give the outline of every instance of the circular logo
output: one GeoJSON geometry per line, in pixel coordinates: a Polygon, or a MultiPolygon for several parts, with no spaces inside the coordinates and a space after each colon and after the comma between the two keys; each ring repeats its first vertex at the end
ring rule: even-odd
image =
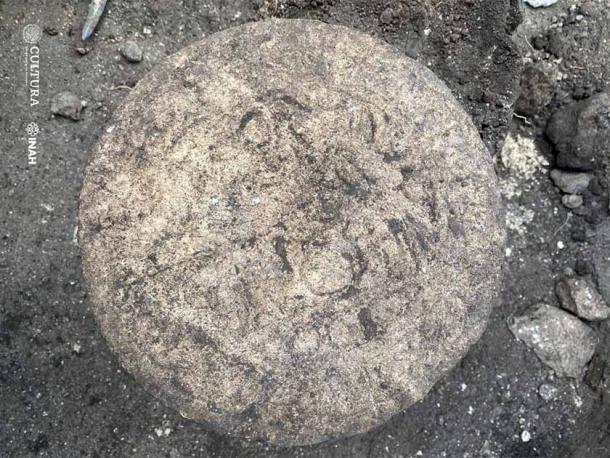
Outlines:
{"type": "Polygon", "coordinates": [[[27,133],[29,137],[33,137],[37,136],[40,131],[39,126],[34,122],[30,122],[26,127],[26,133],[27,133]]]}
{"type": "Polygon", "coordinates": [[[38,25],[34,24],[29,24],[24,27],[23,32],[23,38],[25,42],[31,44],[35,44],[39,42],[42,36],[42,29],[38,25]]]}

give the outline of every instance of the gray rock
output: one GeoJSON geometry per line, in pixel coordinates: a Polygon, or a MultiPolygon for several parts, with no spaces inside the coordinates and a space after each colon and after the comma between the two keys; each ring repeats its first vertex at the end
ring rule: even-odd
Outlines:
{"type": "Polygon", "coordinates": [[[610,156],[610,92],[603,92],[594,95],[587,100],[570,104],[557,110],[550,119],[545,132],[554,145],[557,154],[556,159],[557,165],[561,168],[584,171],[590,171],[608,164],[610,156]]]}
{"type": "Polygon", "coordinates": [[[498,293],[503,251],[503,230],[500,226],[498,188],[491,158],[472,123],[446,87],[429,70],[378,40],[351,29],[305,20],[271,20],[227,29],[175,54],[137,84],[116,116],[114,130],[104,135],[91,155],[81,195],[79,231],[84,267],[100,328],[128,371],[155,394],[177,408],[187,418],[204,421],[231,433],[284,445],[308,444],[369,430],[421,399],[481,335],[498,293]],[[146,138],[144,132],[161,132],[146,138]]]}
{"type": "Polygon", "coordinates": [[[123,56],[128,61],[132,63],[137,63],[142,61],[143,57],[143,52],[139,45],[133,41],[129,40],[120,45],[120,51],[123,56]]]}
{"type": "Polygon", "coordinates": [[[538,304],[524,315],[513,319],[509,326],[512,333],[534,351],[540,360],[554,370],[557,375],[581,379],[586,365],[594,353],[597,341],[594,331],[574,316],[558,308],[545,304],[538,304]]]}
{"type": "Polygon", "coordinates": [[[558,281],[556,285],[556,293],[563,308],[572,312],[584,319],[592,321],[607,319],[610,314],[610,309],[606,304],[603,298],[597,290],[595,285],[590,277],[575,277],[573,278],[563,278],[558,281]]]}
{"type": "Polygon", "coordinates": [[[596,233],[592,240],[593,247],[592,251],[593,255],[593,262],[600,292],[607,304],[610,304],[610,221],[607,220],[598,226],[596,233]]]}
{"type": "Polygon", "coordinates": [[[583,197],[579,195],[575,194],[567,194],[562,196],[562,203],[566,208],[571,209],[575,209],[583,205],[583,197]]]}
{"type": "Polygon", "coordinates": [[[555,4],[559,0],[524,0],[527,4],[535,8],[543,7],[547,7],[555,4]]]}
{"type": "Polygon", "coordinates": [[[589,387],[595,391],[598,391],[601,387],[607,383],[609,373],[608,372],[608,355],[607,350],[604,349],[594,355],[591,361],[588,365],[587,370],[584,377],[584,381],[589,387]]]}
{"type": "Polygon", "coordinates": [[[592,176],[586,173],[579,173],[567,172],[557,169],[553,169],[550,174],[551,177],[555,185],[564,192],[570,194],[575,194],[580,193],[587,188],[591,180],[592,176]]]}
{"type": "Polygon", "coordinates": [[[541,384],[538,390],[539,396],[544,400],[548,402],[556,398],[558,393],[558,389],[554,386],[550,384],[544,383],[542,384],[541,384]]]}
{"type": "Polygon", "coordinates": [[[394,18],[394,11],[389,7],[385,9],[384,10],[380,16],[380,22],[385,25],[387,25],[391,24],[394,18]]]}
{"type": "Polygon", "coordinates": [[[54,96],[51,102],[51,110],[53,114],[68,118],[76,121],[80,120],[81,111],[83,107],[82,101],[75,94],[68,92],[61,92],[54,96]]]}

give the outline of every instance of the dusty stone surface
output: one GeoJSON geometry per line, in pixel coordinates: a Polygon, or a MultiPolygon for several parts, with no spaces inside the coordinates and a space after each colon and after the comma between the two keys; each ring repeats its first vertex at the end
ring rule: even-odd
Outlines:
{"type": "Polygon", "coordinates": [[[538,304],[522,316],[515,317],[509,325],[509,328],[513,334],[535,352],[541,361],[553,369],[557,375],[579,379],[583,376],[585,366],[592,358],[598,341],[593,330],[577,318],[558,308],[545,304],[538,304]]]}
{"type": "Polygon", "coordinates": [[[441,375],[454,365],[480,335],[497,295],[503,237],[497,214],[499,202],[491,160],[471,122],[442,83],[431,72],[373,38],[345,28],[311,21],[265,21],[223,31],[172,56],[138,84],[93,152],[81,192],[79,234],[85,274],[102,331],[125,367],[153,393],[172,404],[187,418],[208,422],[228,432],[284,445],[312,443],[369,430],[424,396],[441,375]]]}

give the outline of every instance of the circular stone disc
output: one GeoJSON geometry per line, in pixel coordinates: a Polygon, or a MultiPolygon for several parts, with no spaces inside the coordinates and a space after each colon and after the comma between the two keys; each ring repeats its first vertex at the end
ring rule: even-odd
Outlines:
{"type": "Polygon", "coordinates": [[[430,71],[377,40],[350,29],[307,20],[277,20],[249,24],[217,33],[173,55],[137,85],[92,154],[86,173],[80,201],[80,235],[84,269],[99,326],[126,369],[151,391],[191,419],[207,422],[230,433],[284,445],[306,444],[366,431],[422,398],[441,375],[451,368],[480,336],[497,293],[503,235],[497,217],[499,201],[491,159],[472,124],[448,90],[430,71]]]}

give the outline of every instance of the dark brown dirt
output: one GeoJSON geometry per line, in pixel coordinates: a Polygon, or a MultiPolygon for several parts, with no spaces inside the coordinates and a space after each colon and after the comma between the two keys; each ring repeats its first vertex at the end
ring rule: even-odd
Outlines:
{"type": "MultiPolygon", "coordinates": [[[[517,0],[411,1],[314,1],[306,2],[219,0],[110,1],[94,38],[84,47],[78,41],[87,3],[74,0],[48,0],[45,5],[15,0],[0,1],[0,190],[1,226],[0,297],[0,456],[106,456],[339,457],[415,456],[444,457],[590,457],[606,456],[609,447],[607,378],[608,322],[594,326],[604,339],[582,383],[553,377],[534,355],[510,335],[505,320],[542,299],[555,304],[554,281],[568,266],[583,272],[593,269],[591,235],[598,229],[594,222],[607,220],[607,189],[601,185],[585,197],[588,215],[569,218],[559,202],[560,195],[545,174],[516,199],[520,207],[537,210],[525,234],[508,233],[512,254],[506,263],[502,302],[482,339],[456,368],[422,401],[371,433],[336,442],[288,450],[227,438],[199,424],[185,420],[147,394],[119,365],[103,340],[91,312],[74,237],[77,198],[88,153],[127,91],[161,58],[206,35],[237,24],[272,15],[316,18],[353,27],[380,37],[428,66],[444,80],[473,118],[488,147],[496,154],[510,125],[521,63],[509,36],[521,17],[517,0]],[[21,38],[22,28],[35,22],[47,30],[41,42],[40,105],[30,106],[24,80],[26,49],[21,38]],[[79,122],[50,116],[51,97],[67,90],[88,101],[79,122]],[[38,165],[28,167],[25,126],[34,120],[40,125],[38,165]],[[129,65],[119,54],[120,43],[133,39],[144,49],[144,61],[129,65]],[[559,390],[555,401],[545,401],[536,393],[541,383],[551,383],[559,390]],[[520,436],[524,429],[532,434],[527,443],[520,436]],[[566,245],[559,251],[558,239],[566,245]]],[[[512,130],[532,136],[550,161],[554,159],[552,147],[544,136],[544,127],[555,108],[599,92],[608,82],[606,49],[601,44],[608,31],[603,2],[583,1],[582,9],[568,14],[568,2],[561,1],[547,14],[570,18],[562,30],[522,33],[531,45],[550,61],[564,58],[557,66],[567,77],[555,82],[553,100],[525,124],[519,121],[512,130]]],[[[531,48],[525,43],[519,48],[525,55],[531,48]]]]}

